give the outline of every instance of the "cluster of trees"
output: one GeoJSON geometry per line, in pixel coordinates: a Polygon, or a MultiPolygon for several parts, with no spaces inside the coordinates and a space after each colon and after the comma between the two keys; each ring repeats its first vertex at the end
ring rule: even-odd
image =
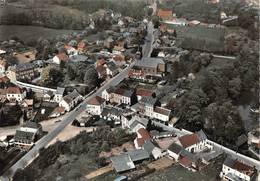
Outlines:
{"type": "Polygon", "coordinates": [[[259,78],[258,65],[259,53],[256,47],[258,42],[247,40],[245,43],[243,40],[243,45],[239,47],[235,53],[237,55],[237,59],[233,60],[220,60],[214,59],[208,54],[200,54],[197,52],[193,52],[181,57],[181,61],[179,63],[175,63],[174,68],[178,72],[171,76],[172,79],[175,75],[175,79],[181,76],[186,75],[190,72],[195,73],[196,79],[192,81],[180,85],[181,87],[189,90],[184,96],[174,102],[175,113],[180,119],[177,126],[193,131],[204,129],[211,139],[228,146],[235,143],[238,136],[244,133],[244,126],[238,111],[237,103],[244,92],[249,92],[253,89],[257,90],[259,84],[258,79],[259,78]]]}
{"type": "Polygon", "coordinates": [[[22,115],[22,113],[21,109],[18,105],[14,106],[6,106],[3,104],[1,104],[0,107],[1,107],[0,110],[0,127],[7,126],[11,126],[19,124],[19,119],[22,115]]]}
{"type": "MultiPolygon", "coordinates": [[[[86,165],[85,168],[91,165],[92,169],[99,166],[107,161],[103,158],[98,158],[99,153],[103,151],[109,151],[113,147],[119,146],[128,141],[132,141],[134,139],[133,135],[127,134],[124,130],[120,129],[116,129],[112,131],[108,128],[104,127],[96,130],[95,132],[91,133],[82,132],[78,135],[72,139],[66,142],[59,142],[45,149],[41,150],[38,158],[30,165],[26,169],[17,171],[13,179],[18,181],[27,180],[39,180],[49,175],[51,179],[55,178],[58,174],[58,170],[69,169],[63,176],[65,178],[71,177],[71,173],[78,169],[71,166],[72,162],[80,162],[80,160],[70,159],[76,156],[78,157],[82,156],[88,158],[90,165],[86,165]],[[54,165],[58,165],[57,169],[53,169],[49,170],[50,172],[46,175],[46,170],[54,165]],[[67,161],[58,161],[62,154],[68,158],[67,161]]],[[[72,174],[75,180],[82,176],[81,174],[85,175],[89,170],[85,170],[85,173],[77,174],[72,174]]]]}

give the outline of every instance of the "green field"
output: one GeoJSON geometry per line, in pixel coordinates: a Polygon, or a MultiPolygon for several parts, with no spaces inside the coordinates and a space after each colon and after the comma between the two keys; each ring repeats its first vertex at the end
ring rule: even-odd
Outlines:
{"type": "Polygon", "coordinates": [[[178,26],[167,24],[168,28],[175,29],[177,33],[177,39],[178,37],[181,41],[182,39],[182,44],[181,44],[183,48],[191,49],[195,49],[204,51],[215,52],[222,52],[224,49],[224,43],[225,29],[215,28],[210,28],[202,26],[188,27],[190,26],[178,26]]]}
{"type": "Polygon", "coordinates": [[[31,40],[36,39],[36,40],[41,37],[46,38],[53,38],[57,36],[68,34],[76,31],[72,30],[62,30],[52,29],[35,26],[29,26],[11,25],[0,25],[0,41],[3,41],[8,39],[13,36],[15,36],[22,40],[26,42],[31,40]]]}

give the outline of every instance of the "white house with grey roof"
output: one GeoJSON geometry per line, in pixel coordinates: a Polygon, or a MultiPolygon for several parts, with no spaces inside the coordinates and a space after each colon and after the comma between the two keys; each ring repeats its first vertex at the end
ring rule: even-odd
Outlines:
{"type": "Polygon", "coordinates": [[[57,90],[54,95],[54,100],[56,103],[60,103],[62,100],[65,90],[65,88],[57,87],[57,90]]]}
{"type": "Polygon", "coordinates": [[[74,89],[74,91],[67,95],[63,97],[61,102],[59,104],[60,107],[64,107],[67,112],[68,112],[74,108],[82,99],[83,97],[77,92],[78,91],[74,89]]]}

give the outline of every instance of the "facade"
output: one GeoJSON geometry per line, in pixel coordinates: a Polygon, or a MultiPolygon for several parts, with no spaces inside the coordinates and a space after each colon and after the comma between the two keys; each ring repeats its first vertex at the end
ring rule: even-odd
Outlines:
{"type": "Polygon", "coordinates": [[[38,76],[40,74],[37,72],[37,68],[33,65],[35,64],[29,63],[23,63],[25,64],[21,64],[13,66],[8,69],[8,74],[6,75],[10,75],[12,78],[8,77],[12,80],[14,79],[17,80],[21,80],[26,79],[31,80],[38,76]]]}
{"type": "Polygon", "coordinates": [[[191,153],[198,153],[204,150],[208,149],[212,149],[212,145],[209,144],[207,140],[207,138],[203,131],[199,131],[199,132],[194,133],[190,135],[185,135],[181,137],[179,137],[177,144],[181,145],[184,149],[191,153]]]}
{"type": "Polygon", "coordinates": [[[21,103],[26,96],[26,92],[21,89],[22,88],[16,87],[10,87],[6,89],[6,96],[8,101],[13,102],[17,102],[21,103]]]}
{"type": "Polygon", "coordinates": [[[7,64],[5,59],[0,59],[0,73],[4,73],[6,70],[7,64]]]}
{"type": "Polygon", "coordinates": [[[164,76],[164,74],[166,71],[166,65],[162,58],[143,58],[143,59],[136,62],[134,66],[130,69],[129,74],[129,78],[138,79],[144,80],[147,79],[147,76],[160,77],[164,76]]]}
{"type": "Polygon", "coordinates": [[[87,110],[90,114],[97,115],[101,115],[102,112],[105,106],[105,100],[98,96],[97,96],[95,97],[94,97],[87,102],[87,110]]]}
{"type": "Polygon", "coordinates": [[[54,95],[54,100],[56,103],[60,103],[62,100],[65,90],[65,88],[58,87],[56,93],[54,95]]]}
{"type": "Polygon", "coordinates": [[[223,180],[228,181],[238,181],[236,180],[243,181],[250,181],[254,179],[256,170],[251,166],[248,165],[239,160],[229,157],[227,157],[222,167],[222,173],[221,171],[220,176],[223,180]]]}
{"type": "Polygon", "coordinates": [[[131,90],[127,90],[122,88],[111,88],[104,90],[102,93],[102,98],[106,100],[106,101],[110,101],[112,103],[122,104],[131,105],[136,101],[136,97],[134,93],[135,92],[131,90]]]}
{"type": "Polygon", "coordinates": [[[62,63],[60,62],[68,62],[69,60],[69,58],[66,53],[62,52],[64,53],[60,53],[54,56],[53,59],[53,63],[58,64],[58,65],[62,63]]]}
{"type": "Polygon", "coordinates": [[[40,124],[33,122],[27,122],[26,124],[17,130],[16,131],[14,138],[14,144],[18,147],[22,148],[23,149],[30,149],[36,141],[42,134],[42,128],[40,124]]]}
{"type": "Polygon", "coordinates": [[[67,112],[68,112],[74,108],[82,99],[82,97],[75,89],[74,91],[67,95],[63,97],[62,101],[59,104],[60,107],[64,107],[67,112]]]}

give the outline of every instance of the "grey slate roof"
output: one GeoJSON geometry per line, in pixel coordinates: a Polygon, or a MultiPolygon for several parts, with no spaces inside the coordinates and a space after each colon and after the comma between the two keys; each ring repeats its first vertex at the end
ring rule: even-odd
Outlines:
{"type": "Polygon", "coordinates": [[[156,146],[153,144],[154,143],[149,140],[145,142],[143,146],[144,151],[145,150],[150,154],[152,154],[152,152],[156,146]]]}
{"type": "Polygon", "coordinates": [[[183,149],[182,146],[179,145],[175,143],[173,143],[173,145],[172,143],[168,149],[169,150],[177,154],[180,154],[183,149]]]}
{"type": "Polygon", "coordinates": [[[157,68],[158,64],[164,64],[166,63],[162,60],[164,59],[158,58],[143,58],[142,60],[136,61],[135,66],[140,67],[146,67],[153,68],[157,68]]]}
{"type": "Polygon", "coordinates": [[[143,160],[148,159],[149,159],[149,153],[145,150],[141,149],[137,149],[135,150],[131,150],[125,153],[125,154],[129,155],[132,161],[134,162],[143,160]]]}
{"type": "Polygon", "coordinates": [[[57,89],[56,94],[63,95],[65,90],[65,88],[57,87],[57,89]]]}
{"type": "Polygon", "coordinates": [[[35,122],[29,121],[30,122],[26,122],[23,126],[24,127],[37,129],[41,127],[41,125],[35,122]]]}
{"type": "Polygon", "coordinates": [[[154,106],[156,104],[157,100],[156,98],[150,97],[143,97],[140,101],[140,103],[145,105],[148,106],[154,106]]]}
{"type": "Polygon", "coordinates": [[[18,71],[22,71],[32,69],[34,68],[34,65],[31,63],[22,63],[24,64],[20,64],[16,65],[15,69],[18,71]]]}
{"type": "Polygon", "coordinates": [[[110,158],[116,171],[118,172],[122,172],[130,170],[135,168],[135,166],[129,155],[125,154],[123,154],[121,155],[115,156],[110,158]]]}
{"type": "Polygon", "coordinates": [[[201,130],[197,132],[197,134],[199,138],[200,141],[202,141],[207,139],[207,137],[203,131],[201,130]]]}
{"type": "Polygon", "coordinates": [[[20,141],[33,142],[34,140],[34,136],[35,134],[31,132],[25,132],[20,130],[16,130],[16,132],[14,136],[14,140],[16,141],[20,141]]]}
{"type": "Polygon", "coordinates": [[[70,59],[72,62],[83,62],[87,61],[88,57],[83,55],[73,55],[75,56],[71,56],[70,59]]]}
{"type": "Polygon", "coordinates": [[[64,97],[63,99],[68,103],[70,103],[76,98],[80,96],[82,96],[77,92],[78,91],[74,89],[73,92],[72,92],[64,97]]]}
{"type": "Polygon", "coordinates": [[[228,156],[225,160],[223,164],[231,168],[232,168],[235,162],[235,160],[228,156]]]}
{"type": "Polygon", "coordinates": [[[115,63],[111,61],[107,63],[107,67],[112,71],[118,70],[117,69],[117,67],[115,63]]]}

